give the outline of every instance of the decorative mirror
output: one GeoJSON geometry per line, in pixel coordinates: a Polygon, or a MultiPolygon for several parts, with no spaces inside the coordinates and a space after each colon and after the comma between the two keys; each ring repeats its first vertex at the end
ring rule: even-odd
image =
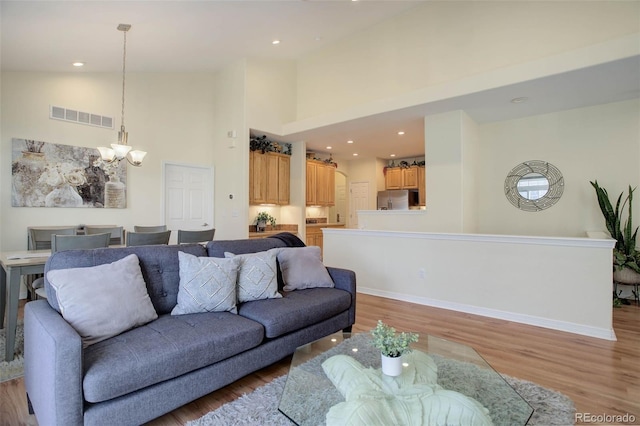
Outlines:
{"type": "Polygon", "coordinates": [[[561,198],[564,188],[564,182],[563,177],[559,169],[547,162],[536,160],[531,160],[520,164],[510,171],[505,181],[504,188],[507,199],[516,207],[525,211],[538,211],[546,209],[555,204],[561,198]]]}

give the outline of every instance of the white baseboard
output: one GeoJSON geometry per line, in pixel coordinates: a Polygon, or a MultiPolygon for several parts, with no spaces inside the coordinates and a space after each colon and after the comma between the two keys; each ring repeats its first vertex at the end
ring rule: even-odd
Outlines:
{"type": "Polygon", "coordinates": [[[416,296],[362,287],[358,287],[357,291],[360,293],[429,306],[504,320],[535,326],[592,337],[614,341],[618,340],[613,329],[606,329],[567,322],[529,315],[503,311],[475,306],[416,296]]]}

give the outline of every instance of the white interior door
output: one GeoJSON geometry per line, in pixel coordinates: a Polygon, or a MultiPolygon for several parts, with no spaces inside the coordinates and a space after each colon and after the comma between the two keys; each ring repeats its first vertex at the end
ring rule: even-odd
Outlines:
{"type": "Polygon", "coordinates": [[[358,228],[358,221],[357,210],[365,210],[369,209],[369,182],[351,182],[349,185],[349,191],[350,195],[349,200],[350,209],[349,210],[349,221],[348,228],[358,228]]]}
{"type": "Polygon", "coordinates": [[[171,243],[177,242],[177,230],[182,229],[195,230],[215,227],[213,213],[214,186],[213,177],[213,167],[207,167],[165,163],[164,172],[164,211],[166,227],[172,230],[171,243]]]}

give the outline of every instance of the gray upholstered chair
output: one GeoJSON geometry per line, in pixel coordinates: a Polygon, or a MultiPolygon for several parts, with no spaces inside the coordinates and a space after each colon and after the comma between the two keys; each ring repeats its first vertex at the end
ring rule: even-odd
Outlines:
{"type": "Polygon", "coordinates": [[[124,231],[122,226],[85,226],[85,233],[88,235],[107,233],[111,234],[109,245],[124,245],[124,231]]]}
{"type": "Polygon", "coordinates": [[[177,240],[178,244],[189,243],[202,243],[212,241],[214,237],[215,232],[215,228],[210,229],[200,230],[178,230],[178,235],[177,240]]]}
{"type": "Polygon", "coordinates": [[[171,230],[156,232],[126,232],[126,246],[154,245],[163,244],[168,244],[171,233],[171,230]]]}
{"type": "Polygon", "coordinates": [[[139,233],[148,232],[158,232],[167,231],[167,229],[166,225],[161,225],[157,226],[134,226],[134,232],[141,232],[139,233]]]}
{"type": "MultiPolygon", "coordinates": [[[[88,249],[104,247],[108,247],[111,234],[109,233],[101,233],[103,234],[83,235],[64,235],[52,234],[50,243],[52,253],[66,250],[79,249],[88,249]]],[[[41,277],[35,280],[32,285],[35,292],[36,298],[46,298],[46,293],[44,287],[44,278],[41,277]]]]}

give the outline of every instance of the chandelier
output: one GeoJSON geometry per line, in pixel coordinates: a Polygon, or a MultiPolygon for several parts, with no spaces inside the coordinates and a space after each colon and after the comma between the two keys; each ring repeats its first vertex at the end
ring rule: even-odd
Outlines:
{"type": "Polygon", "coordinates": [[[102,160],[107,163],[111,163],[115,161],[119,162],[126,158],[129,163],[136,167],[140,167],[147,152],[138,150],[131,151],[132,147],[128,145],[128,134],[125,129],[124,119],[125,99],[126,42],[126,35],[132,25],[128,24],[119,24],[117,29],[123,32],[124,39],[123,50],[122,83],[122,94],[121,127],[118,133],[118,143],[111,144],[111,148],[105,147],[98,147],[102,160]]]}

